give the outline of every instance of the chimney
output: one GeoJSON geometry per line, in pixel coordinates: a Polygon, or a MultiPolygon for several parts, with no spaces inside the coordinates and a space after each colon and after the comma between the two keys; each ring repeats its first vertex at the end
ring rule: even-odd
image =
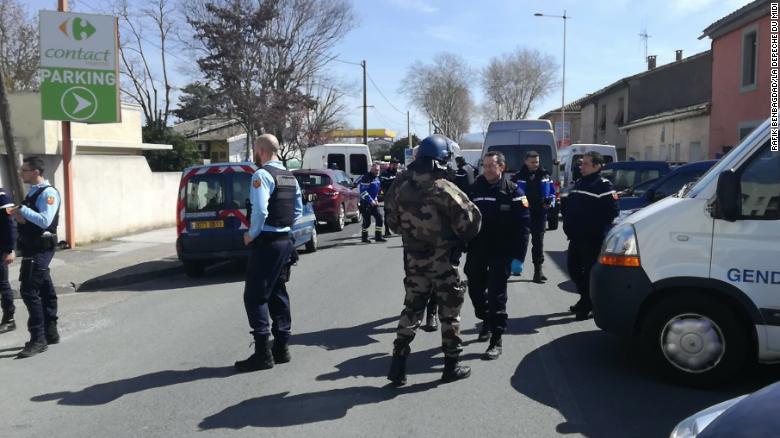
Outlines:
{"type": "Polygon", "coordinates": [[[682,55],[683,51],[681,50],[676,50],[675,53],[675,61],[681,61],[682,59],[682,55]]]}
{"type": "Polygon", "coordinates": [[[647,57],[648,70],[652,70],[656,68],[656,55],[651,55],[647,57]]]}

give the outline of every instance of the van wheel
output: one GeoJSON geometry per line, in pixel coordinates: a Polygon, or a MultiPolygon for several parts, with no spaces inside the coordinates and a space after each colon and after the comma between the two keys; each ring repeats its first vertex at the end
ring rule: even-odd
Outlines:
{"type": "Polygon", "coordinates": [[[659,371],[671,380],[683,385],[695,387],[709,387],[722,383],[729,378],[734,376],[745,364],[748,354],[749,337],[745,327],[730,308],[709,296],[698,293],[683,293],[663,300],[650,309],[643,322],[640,334],[641,349],[646,363],[650,369],[659,371]]]}
{"type": "Polygon", "coordinates": [[[312,230],[312,235],[310,240],[305,244],[305,248],[306,252],[311,253],[317,251],[318,243],[318,237],[317,233],[316,228],[312,230]]]}
{"type": "Polygon", "coordinates": [[[186,275],[191,278],[195,278],[202,277],[204,273],[205,269],[205,263],[201,261],[189,261],[187,262],[183,262],[184,270],[186,275]]]}
{"type": "Polygon", "coordinates": [[[344,229],[345,225],[346,213],[344,205],[342,204],[339,209],[339,212],[337,218],[331,224],[332,229],[335,231],[340,231],[344,229]]]}

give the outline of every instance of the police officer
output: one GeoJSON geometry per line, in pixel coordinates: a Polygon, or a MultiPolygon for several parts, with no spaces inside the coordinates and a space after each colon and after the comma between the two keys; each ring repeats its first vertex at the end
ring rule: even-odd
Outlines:
{"type": "Polygon", "coordinates": [[[15,257],[14,251],[17,235],[15,222],[13,217],[10,213],[14,206],[13,202],[4,189],[0,188],[0,303],[2,310],[2,318],[0,321],[0,333],[3,333],[15,330],[16,326],[14,318],[15,308],[13,300],[13,292],[9,283],[8,276],[8,265],[14,261],[15,257]]]}
{"type": "Polygon", "coordinates": [[[459,365],[459,358],[462,350],[459,323],[465,288],[459,277],[458,266],[464,243],[478,234],[482,216],[478,209],[458,187],[447,180],[447,161],[452,153],[444,136],[434,135],[428,137],[421,142],[416,158],[402,179],[392,186],[385,199],[389,206],[388,225],[396,232],[401,234],[404,250],[405,287],[406,293],[403,310],[400,316],[388,378],[395,385],[406,384],[406,363],[410,350],[410,345],[421,322],[428,297],[432,294],[436,295],[439,308],[439,320],[441,324],[442,348],[446,360],[441,381],[450,382],[470,376],[470,367],[459,365]]]}
{"type": "MultiPolygon", "coordinates": [[[[388,168],[380,174],[380,178],[382,193],[383,195],[387,193],[390,187],[397,177],[398,173],[398,168],[399,162],[396,158],[391,158],[388,168]]],[[[388,238],[391,234],[389,227],[384,226],[384,236],[388,238]]],[[[384,216],[387,217],[387,206],[385,203],[384,210],[384,216]]]]}
{"type": "Polygon", "coordinates": [[[291,317],[289,297],[285,283],[289,277],[289,266],[295,258],[295,251],[290,234],[291,226],[302,215],[302,198],[300,188],[294,175],[285,168],[278,158],[279,144],[275,136],[264,134],[257,138],[253,148],[255,162],[261,167],[252,175],[250,191],[251,210],[249,231],[244,234],[244,243],[251,248],[247,268],[244,295],[244,303],[255,344],[255,353],[245,360],[235,362],[235,368],[239,373],[273,368],[274,364],[290,362],[288,343],[291,331],[291,317]],[[274,337],[272,346],[269,342],[271,332],[274,337]]]}
{"type": "Polygon", "coordinates": [[[61,340],[57,328],[57,299],[50,275],[49,265],[53,257],[57,239],[56,233],[60,202],[59,194],[44,177],[45,166],[41,157],[29,157],[24,159],[20,170],[23,182],[32,185],[21,206],[13,210],[14,217],[18,223],[19,241],[19,249],[23,258],[20,270],[20,293],[28,311],[28,327],[31,337],[17,357],[22,358],[30,357],[47,350],[49,344],[56,344],[61,340]]]}
{"type": "Polygon", "coordinates": [[[524,165],[514,176],[514,180],[526,194],[529,204],[531,221],[530,223],[532,250],[532,260],[534,267],[533,283],[543,283],[547,280],[542,271],[542,265],[544,261],[544,251],[543,244],[547,221],[547,215],[550,208],[554,207],[555,195],[554,187],[548,171],[541,166],[538,151],[530,151],[526,154],[524,165]]]}
{"type": "Polygon", "coordinates": [[[503,174],[506,169],[506,158],[501,152],[488,152],[483,159],[483,173],[470,188],[469,197],[482,213],[482,228],[477,236],[469,243],[466,263],[464,270],[468,280],[469,295],[474,306],[476,316],[483,321],[478,341],[490,340],[488,348],[483,356],[484,360],[493,360],[498,358],[502,351],[502,335],[506,327],[507,281],[509,277],[511,263],[521,264],[525,257],[528,242],[529,222],[528,200],[520,187],[503,174]]]}
{"type": "Polygon", "coordinates": [[[363,221],[363,226],[361,238],[362,242],[366,243],[370,243],[368,236],[372,216],[375,222],[375,242],[386,242],[383,236],[383,217],[379,210],[379,203],[378,198],[381,188],[381,182],[379,177],[380,169],[380,165],[376,163],[371,166],[370,172],[363,176],[360,180],[358,185],[360,194],[360,208],[362,209],[363,221]]]}
{"type": "Polygon", "coordinates": [[[597,260],[603,240],[614,219],[619,213],[616,193],[611,182],[600,174],[604,161],[601,154],[593,150],[584,154],[580,170],[582,175],[569,193],[564,214],[564,231],[569,241],[567,256],[568,272],[580,295],[580,300],[569,309],[574,312],[577,320],[587,319],[592,308],[589,291],[589,281],[591,269],[597,260]]]}
{"type": "Polygon", "coordinates": [[[477,173],[473,167],[469,164],[466,161],[462,156],[455,157],[457,168],[454,175],[454,182],[464,193],[468,193],[470,186],[474,183],[477,173]]]}

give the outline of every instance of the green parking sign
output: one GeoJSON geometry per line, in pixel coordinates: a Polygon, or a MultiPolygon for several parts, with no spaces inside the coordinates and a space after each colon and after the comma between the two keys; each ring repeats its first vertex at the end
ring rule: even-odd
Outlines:
{"type": "Polygon", "coordinates": [[[90,123],[112,123],[121,121],[117,48],[117,20],[114,16],[44,11],[40,11],[40,43],[41,65],[40,69],[41,87],[42,118],[46,120],[57,120],[90,123]]]}

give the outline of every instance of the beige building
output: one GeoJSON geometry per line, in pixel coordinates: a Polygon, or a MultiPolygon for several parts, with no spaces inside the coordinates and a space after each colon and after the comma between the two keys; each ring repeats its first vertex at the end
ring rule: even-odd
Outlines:
{"type": "MultiPolygon", "coordinates": [[[[172,146],[142,143],[141,129],[143,117],[140,107],[122,103],[122,123],[102,124],[71,123],[71,134],[73,149],[72,171],[73,177],[73,200],[68,200],[65,195],[61,127],[60,122],[42,120],[39,93],[19,93],[9,96],[13,134],[18,152],[24,157],[37,155],[43,157],[47,167],[45,176],[60,193],[62,198],[58,238],[65,241],[65,204],[72,203],[76,244],[81,244],[139,231],[175,224],[175,210],[180,174],[176,172],[151,172],[142,150],[170,150],[172,146]]],[[[7,173],[5,145],[0,135],[0,162],[0,182],[5,188],[10,185],[7,173]]]]}
{"type": "Polygon", "coordinates": [[[644,160],[657,160],[675,162],[694,162],[706,159],[709,142],[709,104],[700,104],[654,115],[639,119],[621,127],[620,130],[625,134],[627,159],[644,160]]]}

